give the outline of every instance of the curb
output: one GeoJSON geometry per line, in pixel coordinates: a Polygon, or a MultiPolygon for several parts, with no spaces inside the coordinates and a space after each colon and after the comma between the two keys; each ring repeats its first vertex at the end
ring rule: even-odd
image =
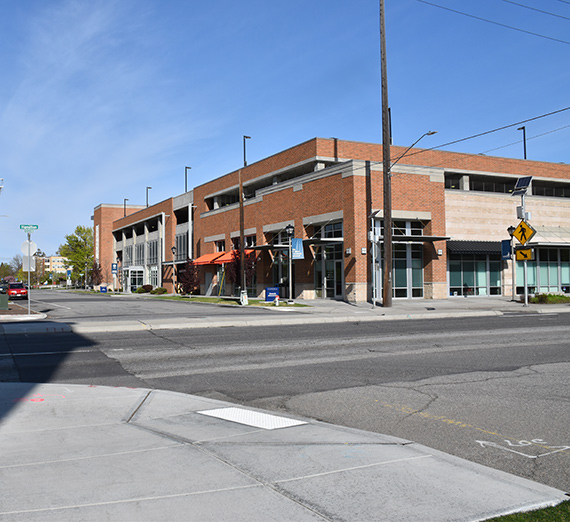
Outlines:
{"type": "Polygon", "coordinates": [[[443,318],[452,318],[501,316],[505,313],[498,311],[483,311],[479,312],[472,312],[404,314],[393,315],[348,317],[347,316],[325,317],[320,316],[261,319],[249,319],[245,318],[239,319],[211,321],[201,321],[166,323],[123,323],[115,325],[111,323],[99,323],[91,325],[86,324],[71,325],[71,330],[76,334],[122,332],[149,331],[173,329],[177,330],[188,329],[218,328],[231,327],[267,327],[310,324],[356,323],[369,322],[381,322],[386,321],[443,318]]]}
{"type": "Polygon", "coordinates": [[[0,323],[21,322],[31,322],[36,321],[43,320],[47,318],[47,314],[43,313],[36,313],[29,315],[25,314],[17,315],[16,314],[12,315],[0,315],[0,323]]]}
{"type": "Polygon", "coordinates": [[[35,334],[58,333],[72,333],[72,329],[71,326],[65,323],[47,322],[16,322],[14,323],[8,323],[0,324],[0,334],[8,335],[21,334],[35,334]]]}
{"type": "Polygon", "coordinates": [[[51,321],[42,322],[47,316],[43,314],[0,317],[0,335],[22,334],[71,333],[79,334],[125,332],[154,331],[171,329],[176,330],[214,328],[264,327],[345,323],[369,323],[373,322],[462,318],[471,317],[497,317],[523,313],[540,314],[547,314],[570,313],[570,308],[546,308],[542,307],[535,309],[496,310],[432,311],[413,313],[401,313],[374,315],[370,314],[354,316],[301,312],[302,316],[293,316],[288,315],[268,318],[249,317],[214,320],[200,319],[176,320],[172,322],[158,322],[128,321],[81,323],[77,324],[51,321]]]}

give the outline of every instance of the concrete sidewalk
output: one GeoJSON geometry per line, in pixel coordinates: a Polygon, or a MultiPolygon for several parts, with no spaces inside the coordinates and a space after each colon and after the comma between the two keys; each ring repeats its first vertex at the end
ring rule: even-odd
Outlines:
{"type": "Polygon", "coordinates": [[[7,522],[75,521],[197,521],[265,522],[270,521],[406,521],[437,522],[480,521],[496,515],[552,505],[568,499],[561,491],[435,451],[409,441],[308,420],[277,415],[209,399],[170,392],[141,389],[0,383],[0,519],[7,522]]]}

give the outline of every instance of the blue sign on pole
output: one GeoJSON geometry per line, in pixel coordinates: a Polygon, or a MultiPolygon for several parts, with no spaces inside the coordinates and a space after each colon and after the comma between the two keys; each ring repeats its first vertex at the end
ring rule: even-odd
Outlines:
{"type": "Polygon", "coordinates": [[[502,240],[501,242],[502,260],[506,260],[510,259],[511,255],[511,246],[510,248],[511,241],[509,240],[502,240]]]}
{"type": "Polygon", "coordinates": [[[118,264],[116,263],[112,263],[112,274],[117,274],[118,270],[118,264]]]}
{"type": "Polygon", "coordinates": [[[294,238],[290,241],[292,241],[292,258],[293,260],[298,259],[304,259],[304,253],[302,239],[298,238],[294,238]]]}

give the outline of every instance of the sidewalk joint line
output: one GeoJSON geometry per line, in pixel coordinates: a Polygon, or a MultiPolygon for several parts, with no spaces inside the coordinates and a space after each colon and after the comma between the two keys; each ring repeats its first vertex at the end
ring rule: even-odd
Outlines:
{"type": "Polygon", "coordinates": [[[404,462],[410,462],[410,461],[433,457],[433,455],[424,455],[420,456],[380,462],[359,466],[348,468],[344,468],[327,472],[285,479],[275,481],[274,483],[278,484],[295,481],[313,478],[356,470],[364,469],[381,466],[389,464],[404,462]]]}

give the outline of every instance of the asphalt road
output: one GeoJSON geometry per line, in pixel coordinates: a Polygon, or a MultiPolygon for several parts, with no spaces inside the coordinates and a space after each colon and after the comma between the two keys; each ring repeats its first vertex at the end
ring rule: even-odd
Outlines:
{"type": "MultiPolygon", "coordinates": [[[[280,411],[286,411],[330,422],[401,437],[570,492],[570,330],[568,314],[534,315],[527,314],[488,318],[394,321],[318,326],[293,326],[151,331],[81,335],[67,334],[7,336],[0,341],[0,349],[13,353],[22,382],[58,382],[159,388],[200,395],[280,411]]],[[[69,301],[57,301],[56,314],[71,321],[75,312],[85,317],[118,317],[114,298],[93,304],[71,296],[69,301]]],[[[166,311],[153,309],[154,313],[239,314],[241,310],[165,302],[166,311]]],[[[149,312],[141,300],[139,311],[129,307],[128,314],[143,315],[149,312]]]]}

